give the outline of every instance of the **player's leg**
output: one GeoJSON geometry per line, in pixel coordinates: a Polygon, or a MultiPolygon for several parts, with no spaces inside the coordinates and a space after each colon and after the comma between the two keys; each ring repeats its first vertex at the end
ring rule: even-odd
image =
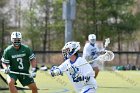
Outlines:
{"type": "Polygon", "coordinates": [[[28,86],[32,91],[32,93],[38,93],[36,84],[34,83],[29,84],[28,86]]]}
{"type": "Polygon", "coordinates": [[[99,68],[97,67],[93,67],[93,69],[95,72],[95,77],[93,78],[96,78],[97,77],[99,72],[99,68]]]}
{"type": "Polygon", "coordinates": [[[12,77],[8,75],[7,76],[7,80],[10,92],[11,93],[18,93],[16,88],[15,85],[16,79],[15,79],[12,77]]]}
{"type": "Polygon", "coordinates": [[[95,77],[94,77],[95,79],[98,75],[99,71],[99,63],[95,62],[91,64],[92,67],[95,72],[95,77]]]}
{"type": "Polygon", "coordinates": [[[23,86],[28,86],[32,91],[32,93],[38,93],[37,87],[34,81],[34,79],[28,76],[21,75],[23,76],[19,75],[18,78],[20,82],[23,86]]]}

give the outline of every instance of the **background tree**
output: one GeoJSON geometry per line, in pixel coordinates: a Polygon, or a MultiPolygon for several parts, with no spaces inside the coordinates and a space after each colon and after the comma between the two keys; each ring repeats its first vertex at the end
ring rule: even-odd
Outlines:
{"type": "MultiPolygon", "coordinates": [[[[134,0],[77,0],[77,9],[76,20],[74,20],[74,32],[73,34],[74,40],[80,41],[82,46],[83,46],[87,38],[88,34],[93,33],[97,34],[97,40],[103,40],[107,37],[110,37],[113,45],[113,43],[117,43],[118,45],[117,50],[123,50],[122,47],[121,43],[125,42],[127,39],[126,37],[134,33],[138,29],[139,23],[137,20],[139,19],[139,14],[131,12],[134,8],[135,3],[134,0]]],[[[11,11],[10,8],[8,13],[9,13],[8,17],[13,16],[16,18],[13,22],[11,27],[9,24],[9,30],[6,32],[11,33],[9,32],[16,30],[20,30],[25,36],[24,40],[25,39],[26,43],[32,44],[29,46],[32,46],[34,50],[39,50],[43,51],[50,50],[59,50],[63,47],[64,43],[64,20],[62,20],[62,4],[63,0],[31,0],[29,1],[27,0],[27,7],[25,8],[21,8],[23,3],[24,4],[21,0],[21,4],[19,3],[15,4],[16,8],[11,8],[11,11]],[[16,12],[16,15],[13,14],[16,12]]],[[[9,4],[9,8],[11,7],[9,4]]]]}
{"type": "Polygon", "coordinates": [[[133,14],[132,9],[133,9],[133,5],[135,4],[134,0],[78,0],[77,5],[77,17],[75,23],[75,35],[76,35],[81,32],[83,34],[81,35],[76,37],[77,39],[82,41],[87,39],[88,34],[93,33],[97,35],[97,40],[103,40],[107,37],[113,38],[112,39],[113,42],[118,42],[119,38],[121,39],[123,37],[118,37],[121,35],[123,36],[124,32],[126,36],[126,34],[133,33],[138,27],[137,23],[139,23],[135,20],[137,20],[137,17],[133,14]]]}
{"type": "Polygon", "coordinates": [[[8,2],[8,0],[1,0],[0,3],[0,16],[1,14],[0,19],[0,51],[4,51],[3,50],[5,46],[4,43],[5,45],[4,40],[5,42],[4,38],[6,35],[5,29],[7,22],[6,18],[7,20],[8,16],[7,18],[7,12],[5,8],[4,8],[8,2]]]}
{"type": "Polygon", "coordinates": [[[25,27],[24,31],[26,31],[26,33],[24,32],[26,34],[26,38],[29,39],[31,38],[32,46],[35,50],[39,50],[46,49],[43,51],[50,50],[58,50],[62,47],[64,40],[64,26],[62,18],[62,1],[58,1],[60,0],[54,2],[49,0],[39,0],[41,1],[31,2],[30,3],[30,10],[25,10],[24,13],[24,21],[25,27]],[[40,49],[39,47],[40,44],[40,49]],[[35,41],[37,42],[34,42],[35,41]]]}
{"type": "Polygon", "coordinates": [[[31,1],[27,4],[29,4],[29,8],[27,8],[27,9],[23,11],[23,18],[24,22],[23,26],[24,36],[25,38],[23,39],[27,40],[25,41],[31,43],[31,47],[35,50],[40,50],[41,48],[42,42],[41,44],[42,40],[42,35],[44,27],[43,21],[42,20],[42,16],[43,14],[40,10],[42,9],[39,9],[39,5],[33,0],[29,0],[31,1]]]}

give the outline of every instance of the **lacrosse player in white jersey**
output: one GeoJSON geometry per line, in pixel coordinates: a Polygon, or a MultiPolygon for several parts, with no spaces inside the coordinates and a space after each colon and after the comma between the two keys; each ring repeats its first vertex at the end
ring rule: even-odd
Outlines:
{"type": "MultiPolygon", "coordinates": [[[[86,43],[83,49],[83,59],[84,57],[87,61],[87,62],[91,61],[95,59],[100,55],[100,51],[96,44],[96,35],[94,34],[90,34],[88,37],[88,41],[90,41],[86,43]]],[[[94,61],[91,65],[93,69],[95,72],[95,78],[96,78],[99,72],[99,68],[97,60],[95,63],[94,61]]]]}
{"type": "Polygon", "coordinates": [[[62,75],[64,71],[67,75],[69,79],[72,83],[75,89],[76,93],[95,93],[97,88],[96,80],[95,80],[94,76],[94,72],[90,64],[88,63],[87,62],[84,58],[78,56],[78,51],[80,50],[80,46],[79,42],[72,41],[67,43],[66,43],[64,47],[62,49],[62,53],[64,57],[64,59],[66,59],[61,65],[57,67],[58,66],[53,66],[50,71],[50,73],[53,77],[55,76],[62,75]],[[82,65],[83,64],[85,65],[82,65]]]}

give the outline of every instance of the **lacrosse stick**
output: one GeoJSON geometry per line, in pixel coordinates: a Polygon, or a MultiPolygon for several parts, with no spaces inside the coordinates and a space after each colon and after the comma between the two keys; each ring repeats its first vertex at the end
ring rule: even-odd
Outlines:
{"type": "MultiPolygon", "coordinates": [[[[18,72],[10,71],[10,73],[22,75],[30,76],[30,74],[18,72]]],[[[0,69],[1,72],[4,72],[4,69],[0,69]]]]}
{"type": "Polygon", "coordinates": [[[102,49],[101,48],[100,52],[105,52],[105,51],[108,46],[110,42],[110,38],[106,38],[105,41],[105,42],[102,49]]]}
{"type": "Polygon", "coordinates": [[[101,48],[101,51],[105,51],[108,46],[110,42],[110,38],[106,38],[105,40],[105,44],[104,45],[102,50],[101,48]]]}
{"type": "MultiPolygon", "coordinates": [[[[88,64],[92,63],[96,61],[103,62],[108,61],[112,61],[113,60],[115,55],[114,54],[112,51],[107,50],[106,49],[104,54],[100,55],[95,59],[86,63],[76,66],[77,67],[78,67],[88,64]]],[[[70,67],[69,67],[65,70],[60,72],[66,72],[70,70],[72,68],[70,67]]],[[[49,72],[50,75],[50,70],[48,70],[49,72]]]]}
{"type": "MultiPolygon", "coordinates": [[[[79,65],[76,67],[78,67],[88,64],[92,63],[96,61],[103,62],[108,61],[112,61],[113,60],[115,56],[113,52],[108,50],[105,50],[105,53],[101,55],[100,55],[95,59],[88,62],[84,64],[79,65]]],[[[69,71],[69,69],[68,67],[65,71],[61,71],[64,72],[69,71]]]]}
{"type": "Polygon", "coordinates": [[[105,49],[105,54],[100,55],[94,60],[88,62],[91,63],[96,60],[104,62],[107,61],[112,61],[113,60],[115,55],[114,54],[112,51],[106,50],[105,49]]]}

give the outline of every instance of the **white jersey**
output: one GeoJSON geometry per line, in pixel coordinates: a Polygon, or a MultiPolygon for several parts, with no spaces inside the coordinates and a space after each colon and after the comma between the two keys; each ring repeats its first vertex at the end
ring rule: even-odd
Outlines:
{"type": "MultiPolygon", "coordinates": [[[[70,68],[72,66],[76,67],[78,69],[78,73],[82,74],[84,76],[90,76],[90,80],[88,82],[82,81],[77,81],[79,82],[74,81],[74,80],[71,74],[70,73],[72,72],[68,71],[66,73],[68,77],[72,83],[77,93],[81,93],[80,91],[84,91],[83,90],[84,88],[86,92],[87,90],[91,89],[95,89],[96,91],[97,86],[96,81],[94,77],[94,75],[95,75],[93,70],[90,64],[88,64],[86,60],[84,58],[80,57],[79,57],[74,61],[76,62],[71,62],[70,59],[68,59],[58,67],[61,71],[66,71],[66,69],[70,68]],[[78,66],[82,64],[84,64],[86,65],[78,66]]],[[[83,93],[85,92],[82,92],[83,93]]]]}
{"type": "Polygon", "coordinates": [[[89,43],[86,43],[83,50],[83,57],[88,61],[89,61],[93,60],[99,56],[99,53],[100,51],[96,44],[93,45],[89,43]]]}

